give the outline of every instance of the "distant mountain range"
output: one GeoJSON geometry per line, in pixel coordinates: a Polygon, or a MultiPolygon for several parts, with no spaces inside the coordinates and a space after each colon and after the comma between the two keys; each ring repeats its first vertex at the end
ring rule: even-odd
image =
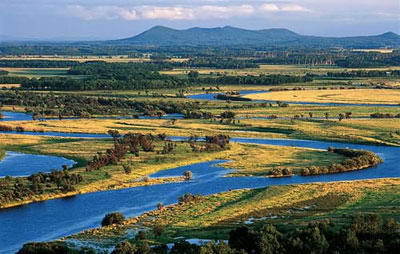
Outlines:
{"type": "Polygon", "coordinates": [[[109,41],[106,43],[115,44],[146,45],[165,46],[233,46],[238,45],[261,46],[271,47],[278,46],[333,47],[351,47],[355,48],[376,47],[400,47],[400,35],[390,32],[378,35],[370,36],[342,37],[325,37],[301,35],[287,29],[274,29],[252,30],[243,29],[229,26],[213,28],[202,28],[196,27],[183,30],[179,30],[161,26],[156,26],[138,35],[128,38],[119,40],[109,41]]]}

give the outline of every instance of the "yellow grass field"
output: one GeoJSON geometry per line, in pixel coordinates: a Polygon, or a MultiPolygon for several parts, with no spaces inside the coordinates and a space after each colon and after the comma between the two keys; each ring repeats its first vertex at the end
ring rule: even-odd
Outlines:
{"type": "Polygon", "coordinates": [[[289,102],[306,102],[329,103],[352,103],[375,104],[400,104],[400,90],[357,89],[355,90],[315,90],[293,91],[282,91],[266,93],[247,95],[245,97],[257,100],[288,101],[289,102]]]}
{"type": "Polygon", "coordinates": [[[372,52],[383,53],[388,54],[386,53],[391,53],[395,50],[391,49],[353,49],[354,52],[368,52],[366,53],[372,52]]]}
{"type": "Polygon", "coordinates": [[[21,87],[21,84],[0,84],[0,88],[5,88],[9,89],[10,88],[17,88],[21,87]]]}

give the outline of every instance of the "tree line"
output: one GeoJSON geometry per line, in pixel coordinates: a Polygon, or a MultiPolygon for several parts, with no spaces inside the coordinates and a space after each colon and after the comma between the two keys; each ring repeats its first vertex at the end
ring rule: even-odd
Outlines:
{"type": "Polygon", "coordinates": [[[140,114],[153,116],[168,113],[183,113],[188,110],[193,111],[199,109],[199,104],[195,102],[176,102],[160,100],[161,101],[141,101],[118,98],[90,97],[78,95],[57,95],[52,93],[42,94],[31,92],[23,92],[18,90],[1,93],[0,100],[1,105],[12,105],[25,107],[27,112],[33,113],[34,119],[39,119],[48,116],[55,116],[61,118],[70,116],[85,117],[89,117],[93,115],[121,114],[126,115],[131,115],[140,114]]]}
{"type": "Polygon", "coordinates": [[[358,77],[399,77],[400,75],[400,70],[386,70],[382,71],[378,70],[368,70],[370,71],[364,70],[358,70],[356,71],[336,72],[329,72],[325,75],[328,77],[345,77],[349,78],[358,77]]]}
{"type": "Polygon", "coordinates": [[[0,67],[22,68],[68,68],[72,66],[75,66],[81,64],[77,61],[63,60],[24,60],[18,59],[20,60],[0,60],[0,67]]]}
{"type": "Polygon", "coordinates": [[[260,64],[275,64],[284,65],[288,64],[305,65],[336,65],[345,68],[368,68],[375,67],[396,66],[400,65],[400,51],[395,51],[391,53],[367,52],[337,51],[309,51],[305,50],[303,51],[294,51],[268,52],[265,57],[259,56],[253,62],[260,64]]]}
{"type": "Polygon", "coordinates": [[[256,75],[234,76],[227,75],[216,77],[203,77],[193,78],[189,80],[193,83],[215,85],[275,85],[287,83],[299,83],[310,82],[314,79],[309,75],[301,76],[294,76],[288,75],[274,74],[268,75],[262,74],[257,76],[256,75]]]}

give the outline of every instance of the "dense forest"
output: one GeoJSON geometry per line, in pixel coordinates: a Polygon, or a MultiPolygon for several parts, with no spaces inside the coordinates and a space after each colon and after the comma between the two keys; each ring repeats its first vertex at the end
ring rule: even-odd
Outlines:
{"type": "Polygon", "coordinates": [[[357,71],[337,72],[328,72],[326,76],[329,77],[344,77],[348,78],[359,77],[399,77],[400,75],[400,70],[381,71],[377,70],[367,70],[369,71],[363,70],[359,70],[357,71]]]}
{"type": "Polygon", "coordinates": [[[16,92],[6,92],[1,94],[0,101],[1,105],[12,105],[25,107],[28,112],[32,112],[34,117],[38,119],[45,116],[62,117],[66,116],[89,117],[93,115],[121,114],[128,115],[142,114],[147,115],[162,115],[166,113],[183,113],[187,111],[199,110],[199,105],[194,102],[149,101],[141,101],[122,99],[113,99],[97,97],[88,97],[76,95],[55,95],[51,93],[47,94],[40,94],[36,93],[15,91],[16,92]]]}
{"type": "Polygon", "coordinates": [[[254,68],[258,68],[259,66],[258,64],[253,62],[250,60],[241,60],[232,58],[216,57],[192,57],[194,58],[190,58],[188,61],[178,62],[174,63],[174,67],[195,68],[204,68],[227,69],[237,69],[254,68]]]}
{"type": "Polygon", "coordinates": [[[318,52],[317,53],[299,52],[292,53],[288,52],[271,53],[267,55],[267,57],[254,60],[255,63],[264,64],[282,64],[280,65],[289,64],[316,65],[336,65],[345,68],[364,68],[375,67],[396,66],[400,65],[400,52],[386,53],[376,53],[372,52],[368,53],[360,52],[342,52],[318,52]]]}

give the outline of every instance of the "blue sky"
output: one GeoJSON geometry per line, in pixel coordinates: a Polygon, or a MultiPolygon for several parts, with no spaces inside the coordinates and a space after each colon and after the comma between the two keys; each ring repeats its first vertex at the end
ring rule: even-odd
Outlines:
{"type": "Polygon", "coordinates": [[[155,25],[163,25],[178,28],[187,28],[195,26],[204,27],[212,27],[228,25],[252,29],[275,28],[287,28],[302,34],[330,36],[365,35],[383,33],[389,31],[400,33],[400,0],[308,0],[276,1],[200,0],[55,0],[0,0],[0,35],[6,38],[77,39],[111,39],[128,37],[141,32],[155,25]]]}

